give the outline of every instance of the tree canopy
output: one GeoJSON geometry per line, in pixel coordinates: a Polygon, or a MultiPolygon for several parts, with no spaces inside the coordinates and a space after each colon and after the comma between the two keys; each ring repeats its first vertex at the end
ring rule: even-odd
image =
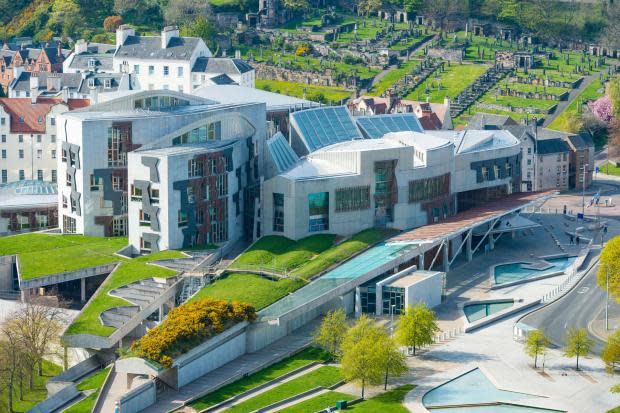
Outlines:
{"type": "Polygon", "coordinates": [[[566,339],[566,344],[564,350],[564,356],[571,358],[576,357],[576,370],[579,370],[579,358],[586,356],[589,354],[594,344],[594,341],[588,337],[588,333],[586,329],[581,329],[571,328],[568,332],[566,339]]]}
{"type": "Polygon", "coordinates": [[[396,341],[402,345],[413,349],[413,354],[416,355],[416,350],[425,345],[432,344],[436,333],[440,331],[436,321],[436,314],[423,303],[419,303],[412,307],[410,305],[406,310],[405,314],[401,315],[396,328],[396,341]]]}

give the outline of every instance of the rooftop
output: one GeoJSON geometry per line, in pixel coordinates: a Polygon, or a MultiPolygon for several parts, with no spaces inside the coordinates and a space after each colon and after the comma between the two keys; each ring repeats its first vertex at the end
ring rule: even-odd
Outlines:
{"type": "Polygon", "coordinates": [[[266,91],[259,89],[233,85],[212,85],[199,88],[193,91],[192,94],[198,96],[222,103],[227,104],[254,102],[265,103],[267,107],[267,111],[273,111],[285,109],[289,109],[310,108],[319,106],[318,103],[306,100],[266,91]]]}
{"type": "Polygon", "coordinates": [[[34,181],[29,180],[27,181],[21,181],[10,183],[0,185],[0,209],[15,208],[27,208],[41,206],[54,206],[58,204],[57,187],[55,183],[34,180],[34,181]]]}
{"type": "Polygon", "coordinates": [[[267,140],[267,146],[274,162],[279,173],[285,172],[293,166],[299,161],[299,158],[293,150],[282,133],[278,131],[271,139],[267,140]]]}
{"type": "Polygon", "coordinates": [[[337,143],[320,149],[313,153],[330,152],[360,152],[387,149],[392,149],[401,148],[407,146],[401,142],[396,140],[379,138],[380,139],[364,139],[337,143]]]}
{"type": "Polygon", "coordinates": [[[236,75],[245,73],[253,70],[253,67],[243,60],[234,58],[199,57],[194,64],[191,72],[199,72],[223,74],[231,74],[236,75]]]}
{"type": "Polygon", "coordinates": [[[420,281],[428,278],[439,273],[435,271],[415,271],[390,283],[389,286],[394,287],[398,287],[405,288],[410,286],[420,281]]]}
{"type": "Polygon", "coordinates": [[[448,139],[455,143],[455,154],[469,153],[487,150],[499,149],[519,145],[520,141],[516,137],[506,130],[465,130],[463,131],[429,131],[428,134],[448,139]]]}
{"type": "Polygon", "coordinates": [[[137,152],[145,156],[172,156],[179,155],[198,154],[205,153],[210,151],[219,150],[235,145],[236,141],[226,140],[224,141],[218,140],[216,141],[209,141],[198,144],[190,144],[166,147],[164,148],[149,149],[143,150],[138,149],[137,152]]]}
{"type": "Polygon", "coordinates": [[[448,139],[428,132],[424,133],[414,132],[399,132],[395,133],[389,133],[384,136],[384,139],[397,140],[405,145],[417,147],[418,149],[431,150],[452,145],[452,142],[448,139]]]}
{"type": "Polygon", "coordinates": [[[422,126],[416,115],[412,113],[408,114],[398,114],[356,117],[355,119],[358,126],[365,136],[375,139],[381,137],[387,133],[392,132],[406,131],[423,132],[422,126]]]}
{"type": "Polygon", "coordinates": [[[356,126],[347,108],[343,106],[335,107],[322,107],[295,112],[290,115],[291,120],[291,124],[304,142],[309,152],[312,152],[327,146],[340,142],[350,141],[363,138],[356,126]]]}
{"type": "Polygon", "coordinates": [[[13,133],[45,133],[46,129],[46,117],[54,105],[61,104],[66,104],[70,110],[83,107],[88,105],[90,101],[82,99],[70,99],[65,103],[61,99],[41,98],[37,98],[37,103],[33,104],[30,98],[0,98],[0,104],[10,117],[10,131],[13,133]]]}
{"type": "Polygon", "coordinates": [[[536,152],[541,155],[554,154],[559,153],[570,152],[570,148],[566,142],[562,139],[558,138],[554,138],[550,139],[538,139],[536,146],[536,152]]]}
{"type": "Polygon", "coordinates": [[[319,179],[328,177],[354,175],[355,172],[344,168],[337,165],[332,162],[320,159],[304,158],[291,169],[280,175],[286,178],[299,181],[306,180],[319,179]]]}
{"type": "Polygon", "coordinates": [[[161,36],[140,36],[130,35],[125,41],[117,50],[115,54],[117,58],[129,57],[137,59],[154,60],[190,60],[191,56],[202,40],[198,38],[190,37],[171,37],[166,48],[162,48],[161,36]]]}

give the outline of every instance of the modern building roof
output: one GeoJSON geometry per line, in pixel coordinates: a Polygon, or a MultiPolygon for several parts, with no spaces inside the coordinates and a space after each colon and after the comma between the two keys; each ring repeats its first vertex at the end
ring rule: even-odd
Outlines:
{"type": "Polygon", "coordinates": [[[432,150],[454,144],[451,140],[444,137],[426,132],[427,133],[417,132],[393,132],[385,135],[384,138],[394,140],[401,142],[405,145],[411,146],[426,150],[432,150]]]}
{"type": "Polygon", "coordinates": [[[265,103],[267,111],[292,110],[296,109],[317,107],[321,105],[315,102],[288,96],[259,89],[234,85],[211,85],[195,89],[191,94],[225,104],[233,104],[251,102],[265,103]]]}
{"type": "Polygon", "coordinates": [[[194,51],[198,46],[201,40],[193,37],[171,37],[166,48],[162,48],[162,41],[160,36],[138,36],[132,35],[127,37],[125,41],[116,51],[115,56],[120,58],[127,57],[149,60],[189,60],[194,51]]]}
{"type": "Polygon", "coordinates": [[[340,142],[350,141],[363,138],[353,121],[346,107],[341,106],[337,107],[324,107],[295,112],[290,115],[292,124],[305,144],[309,152],[312,152],[327,146],[340,142]]]}
{"type": "Polygon", "coordinates": [[[320,149],[314,152],[316,153],[327,152],[357,152],[372,151],[384,149],[392,149],[405,147],[405,145],[397,140],[377,138],[379,139],[363,139],[352,141],[340,142],[320,149]]]}
{"type": "Polygon", "coordinates": [[[191,72],[199,72],[225,74],[242,74],[253,70],[253,67],[243,60],[242,59],[230,58],[200,57],[196,59],[191,72]]]}
{"type": "Polygon", "coordinates": [[[226,74],[221,74],[208,79],[212,82],[217,85],[232,85],[237,84],[235,81],[226,74]]]}
{"type": "Polygon", "coordinates": [[[363,134],[367,137],[374,139],[379,138],[387,133],[392,132],[408,131],[417,132],[423,132],[422,126],[416,115],[412,113],[407,114],[397,114],[374,116],[363,116],[355,118],[356,122],[363,134]]]}
{"type": "Polygon", "coordinates": [[[299,158],[288,143],[282,133],[279,132],[267,141],[267,146],[270,152],[271,156],[277,168],[279,173],[285,172],[295,165],[299,160],[299,158]]]}
{"type": "Polygon", "coordinates": [[[486,150],[499,149],[518,145],[520,142],[516,137],[506,130],[466,130],[462,131],[429,131],[427,134],[451,140],[455,146],[455,153],[459,154],[476,152],[486,150]]]}
{"type": "Polygon", "coordinates": [[[280,176],[289,179],[298,181],[320,179],[329,177],[353,175],[356,173],[326,160],[311,158],[304,158],[292,168],[280,176]]]}
{"type": "Polygon", "coordinates": [[[29,208],[35,206],[53,206],[58,204],[57,186],[55,183],[33,180],[35,181],[28,180],[9,183],[0,185],[0,209],[13,208],[29,208]]]}
{"type": "Polygon", "coordinates": [[[215,140],[200,143],[171,146],[163,148],[158,148],[142,150],[139,149],[135,151],[145,156],[172,156],[198,154],[206,153],[212,151],[218,151],[235,145],[238,141],[230,140],[225,141],[215,140]]]}
{"type": "Polygon", "coordinates": [[[10,131],[13,133],[45,133],[46,129],[46,116],[54,105],[59,104],[66,104],[70,110],[86,106],[88,105],[88,100],[80,99],[69,99],[66,103],[59,99],[41,98],[37,98],[37,103],[33,104],[30,98],[0,98],[0,104],[10,116],[10,131]]]}
{"type": "Polygon", "coordinates": [[[536,148],[536,152],[541,155],[559,153],[570,152],[570,148],[567,143],[563,140],[558,138],[552,139],[539,139],[536,148]]]}
{"type": "Polygon", "coordinates": [[[582,150],[594,147],[594,143],[590,135],[584,133],[581,134],[569,134],[565,137],[573,147],[577,150],[582,150]]]}

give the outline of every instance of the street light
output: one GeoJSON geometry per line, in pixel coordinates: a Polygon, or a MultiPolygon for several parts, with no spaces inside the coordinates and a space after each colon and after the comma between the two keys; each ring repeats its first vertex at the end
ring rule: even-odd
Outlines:
{"type": "Polygon", "coordinates": [[[585,191],[586,173],[586,169],[589,165],[590,164],[585,164],[583,165],[582,184],[582,218],[585,222],[585,191]]]}
{"type": "Polygon", "coordinates": [[[391,337],[393,337],[394,333],[394,318],[395,306],[393,303],[390,308],[391,316],[391,337]]]}
{"type": "Polygon", "coordinates": [[[609,301],[609,288],[608,271],[608,267],[605,263],[605,267],[606,287],[606,296],[605,311],[606,327],[606,331],[610,330],[609,329],[608,305],[609,301]]]}

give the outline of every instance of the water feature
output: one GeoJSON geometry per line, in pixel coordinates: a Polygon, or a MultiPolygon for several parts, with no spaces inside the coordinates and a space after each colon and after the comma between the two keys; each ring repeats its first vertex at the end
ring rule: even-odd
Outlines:
{"type": "Polygon", "coordinates": [[[494,280],[496,285],[498,285],[515,282],[552,274],[564,271],[573,264],[577,257],[560,257],[556,258],[543,259],[551,265],[547,268],[541,269],[532,268],[529,262],[522,262],[505,264],[499,265],[494,268],[494,280]]]}
{"type": "Polygon", "coordinates": [[[501,301],[481,303],[472,304],[468,304],[464,306],[463,310],[467,319],[471,323],[477,321],[488,316],[499,312],[505,309],[512,307],[514,304],[514,300],[501,300],[501,301]]]}

